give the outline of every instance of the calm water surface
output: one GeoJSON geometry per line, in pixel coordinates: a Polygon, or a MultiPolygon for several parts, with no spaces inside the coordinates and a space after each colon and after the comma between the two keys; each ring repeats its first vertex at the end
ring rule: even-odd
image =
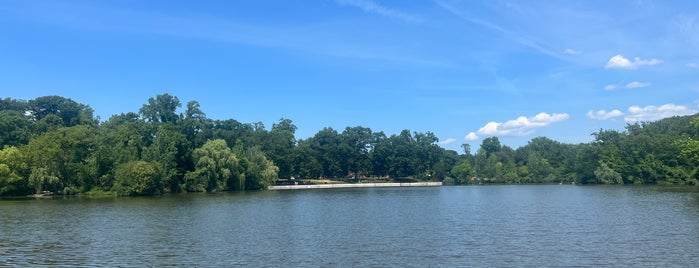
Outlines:
{"type": "Polygon", "coordinates": [[[265,267],[357,267],[387,266],[406,267],[504,266],[649,266],[689,267],[699,263],[699,191],[695,188],[657,187],[621,187],[550,185],[531,186],[491,186],[349,189],[332,189],[213,194],[189,194],[147,198],[67,199],[37,200],[0,200],[0,266],[99,266],[118,267],[177,266],[218,267],[242,266],[265,267]]]}

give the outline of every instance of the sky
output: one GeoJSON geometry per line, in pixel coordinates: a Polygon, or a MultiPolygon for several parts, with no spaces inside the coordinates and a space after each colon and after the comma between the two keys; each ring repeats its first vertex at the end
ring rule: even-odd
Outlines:
{"type": "Polygon", "coordinates": [[[427,0],[405,1],[371,0],[241,1],[71,0],[0,0],[0,97],[27,100],[46,95],[60,95],[90,106],[103,122],[116,113],[137,112],[148,99],[164,92],[178,97],[183,104],[196,99],[209,118],[264,123],[268,129],[281,118],[291,119],[298,128],[296,135],[301,140],[312,136],[326,126],[341,131],[346,127],[362,126],[391,135],[406,130],[435,133],[444,148],[460,151],[460,144],[469,143],[475,152],[484,138],[497,136],[503,144],[518,148],[537,136],[545,136],[564,143],[590,142],[592,133],[602,129],[623,130],[628,123],[652,121],[671,116],[693,114],[699,112],[699,5],[694,1],[571,1],[427,0]]]}

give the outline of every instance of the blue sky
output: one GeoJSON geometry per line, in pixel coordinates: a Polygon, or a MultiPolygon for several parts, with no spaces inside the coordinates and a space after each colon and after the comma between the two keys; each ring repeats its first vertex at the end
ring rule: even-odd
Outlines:
{"type": "Polygon", "coordinates": [[[699,112],[699,6],[693,1],[480,1],[473,0],[395,1],[376,0],[240,1],[68,1],[0,0],[0,97],[31,99],[46,95],[61,95],[91,106],[103,120],[121,112],[136,112],[150,97],[167,92],[183,101],[198,100],[209,118],[263,123],[269,128],[282,117],[291,119],[298,127],[297,138],[308,138],[326,126],[342,131],[345,127],[360,125],[395,135],[403,129],[437,134],[443,147],[458,150],[461,143],[470,143],[475,151],[484,137],[498,136],[503,143],[517,148],[538,135],[573,144],[592,140],[590,134],[600,129],[622,129],[628,123],[699,112]]]}

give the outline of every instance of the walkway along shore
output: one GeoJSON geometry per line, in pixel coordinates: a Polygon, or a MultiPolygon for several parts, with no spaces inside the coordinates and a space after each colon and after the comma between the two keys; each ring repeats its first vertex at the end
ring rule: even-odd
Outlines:
{"type": "Polygon", "coordinates": [[[427,187],[442,186],[442,182],[415,182],[413,183],[367,183],[345,184],[326,184],[304,185],[281,185],[269,186],[268,190],[287,190],[310,189],[319,189],[342,188],[360,188],[383,187],[427,187]]]}

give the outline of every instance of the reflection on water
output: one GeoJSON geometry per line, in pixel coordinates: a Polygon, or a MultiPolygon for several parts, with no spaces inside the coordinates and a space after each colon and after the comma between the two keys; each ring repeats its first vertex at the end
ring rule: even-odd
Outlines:
{"type": "Polygon", "coordinates": [[[696,188],[678,187],[626,187],[541,185],[537,186],[487,186],[404,188],[338,189],[211,194],[188,194],[146,198],[61,199],[49,200],[0,200],[0,266],[289,266],[558,266],[691,266],[699,261],[699,195],[696,188]]]}

